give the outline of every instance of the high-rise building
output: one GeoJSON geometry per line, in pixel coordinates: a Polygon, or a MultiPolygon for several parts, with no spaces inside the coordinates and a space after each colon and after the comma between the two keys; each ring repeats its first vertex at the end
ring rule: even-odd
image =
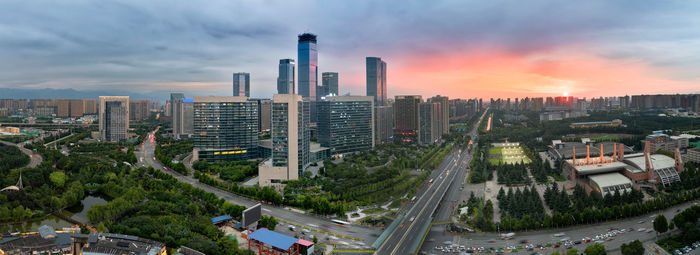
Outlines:
{"type": "Polygon", "coordinates": [[[233,73],[233,96],[241,96],[250,97],[250,74],[241,72],[239,73],[233,73]]]}
{"type": "Polygon", "coordinates": [[[277,94],[295,94],[295,61],[292,59],[281,59],[279,63],[279,72],[277,80],[277,94]]]}
{"type": "MultiPolygon", "coordinates": [[[[171,116],[172,124],[172,132],[174,137],[180,137],[180,135],[184,134],[183,119],[183,109],[182,102],[185,97],[183,93],[171,93],[170,96],[169,107],[166,108],[169,109],[169,116],[171,116]]],[[[168,105],[168,103],[165,104],[168,105]]]]}
{"type": "Polygon", "coordinates": [[[318,75],[318,64],[317,41],[317,36],[309,33],[305,33],[298,36],[298,93],[305,99],[310,99],[310,101],[316,101],[316,88],[318,85],[317,81],[318,75]]]}
{"type": "Polygon", "coordinates": [[[110,141],[115,142],[124,141],[128,138],[129,118],[129,96],[99,96],[100,103],[99,112],[99,130],[101,138],[105,141],[110,141]]]}
{"type": "Polygon", "coordinates": [[[323,72],[322,75],[322,86],[319,87],[319,90],[317,94],[317,98],[319,101],[321,97],[332,95],[336,96],[339,95],[338,82],[338,73],[336,72],[323,72]]]}
{"type": "Polygon", "coordinates": [[[310,158],[309,112],[308,101],[302,99],[301,95],[287,94],[277,94],[273,96],[272,109],[271,137],[272,143],[272,157],[261,164],[259,168],[259,186],[273,186],[280,188],[280,184],[282,180],[296,180],[303,172],[306,166],[308,166],[310,158]]]}
{"type": "Polygon", "coordinates": [[[441,110],[442,104],[437,102],[426,102],[424,103],[420,103],[419,109],[420,113],[419,122],[420,122],[419,139],[419,144],[432,144],[438,141],[441,134],[440,132],[441,120],[442,111],[441,110]]]}
{"type": "Polygon", "coordinates": [[[392,106],[375,106],[374,110],[375,126],[375,144],[382,144],[390,142],[393,135],[393,110],[392,106]]]}
{"type": "Polygon", "coordinates": [[[416,141],[420,128],[420,119],[419,106],[422,101],[422,97],[419,95],[406,95],[402,96],[395,96],[395,100],[393,106],[394,114],[394,136],[400,139],[405,142],[409,142],[416,141]]]}
{"type": "Polygon", "coordinates": [[[438,121],[436,129],[437,133],[437,136],[441,136],[444,134],[449,134],[450,130],[449,121],[450,112],[449,114],[449,97],[444,97],[438,95],[427,100],[432,103],[436,103],[440,104],[436,118],[438,121]]]}
{"type": "Polygon", "coordinates": [[[130,120],[133,121],[140,121],[148,119],[150,113],[149,108],[149,100],[130,100],[130,107],[129,105],[130,111],[130,120]]]}
{"type": "Polygon", "coordinates": [[[330,148],[333,155],[370,150],[374,145],[374,98],[367,96],[330,96],[318,102],[318,140],[322,146],[330,148]]]}
{"type": "Polygon", "coordinates": [[[258,133],[265,133],[269,132],[271,123],[271,112],[272,100],[268,99],[248,99],[257,102],[258,108],[258,133]]]}
{"type": "Polygon", "coordinates": [[[193,160],[221,161],[226,160],[246,160],[258,157],[258,143],[257,139],[258,123],[258,107],[256,101],[250,101],[245,97],[234,97],[211,96],[207,97],[194,97],[194,141],[193,160]]]}
{"type": "Polygon", "coordinates": [[[382,61],[380,57],[366,57],[366,95],[374,97],[375,101],[375,105],[386,105],[387,101],[387,92],[386,73],[387,67],[386,62],[382,61]]]}

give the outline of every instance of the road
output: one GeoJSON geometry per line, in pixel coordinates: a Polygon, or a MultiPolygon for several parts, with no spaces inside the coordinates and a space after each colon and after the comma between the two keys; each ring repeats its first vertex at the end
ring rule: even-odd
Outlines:
{"type": "MultiPolygon", "coordinates": [[[[418,198],[411,207],[407,209],[406,216],[400,221],[399,225],[377,249],[375,254],[412,254],[411,250],[424,236],[423,228],[432,221],[434,215],[440,218],[440,213],[433,215],[439,207],[450,207],[453,201],[446,201],[440,205],[447,192],[454,185],[462,182],[470,162],[472,152],[465,150],[456,149],[450,153],[436,171],[434,171],[431,177],[433,181],[420,193],[418,198]]],[[[475,125],[470,133],[472,140],[476,138],[478,134],[477,130],[485,114],[483,114],[475,125]]]]}
{"type": "Polygon", "coordinates": [[[22,152],[30,157],[30,163],[25,167],[33,168],[39,165],[42,161],[42,157],[38,154],[34,154],[32,150],[27,149],[22,145],[25,143],[16,144],[4,141],[0,141],[0,143],[10,146],[15,146],[21,150],[22,152]]]}
{"type": "MultiPolygon", "coordinates": [[[[338,225],[323,217],[310,215],[284,208],[270,205],[262,205],[263,214],[272,216],[285,221],[308,227],[315,230],[306,234],[300,229],[296,229],[296,233],[301,237],[312,234],[318,237],[322,241],[324,235],[319,230],[328,232],[343,236],[358,238],[362,241],[339,238],[340,239],[330,239],[330,241],[350,248],[355,247],[365,249],[369,248],[366,244],[371,244],[377,238],[381,231],[380,229],[371,228],[355,225],[338,225]]],[[[252,206],[260,202],[259,201],[236,195],[202,183],[191,176],[184,176],[178,173],[165,169],[161,163],[154,158],[154,152],[156,144],[152,132],[140,147],[141,149],[137,156],[139,160],[136,166],[151,166],[164,172],[172,176],[181,181],[215,194],[229,202],[248,207],[252,206]]]]}
{"type": "MultiPolygon", "coordinates": [[[[649,233],[637,231],[641,228],[653,228],[651,216],[663,213],[668,220],[672,219],[679,210],[681,211],[693,205],[696,201],[687,203],[671,207],[665,210],[652,213],[637,217],[614,221],[605,222],[597,224],[581,225],[568,228],[544,230],[542,231],[518,232],[512,240],[500,240],[497,233],[472,233],[457,235],[450,233],[444,231],[444,226],[434,226],[431,230],[421,250],[427,254],[447,254],[434,248],[438,246],[445,246],[446,241],[468,247],[491,247],[495,248],[502,247],[507,247],[513,245],[518,245],[520,240],[527,240],[532,244],[539,244],[552,243],[568,237],[573,241],[582,239],[586,237],[592,238],[597,235],[607,233],[610,228],[633,228],[634,231],[627,233],[619,234],[609,241],[603,243],[608,251],[613,251],[618,250],[623,243],[628,243],[638,239],[643,242],[655,240],[656,235],[653,231],[649,233]],[[567,236],[559,237],[554,237],[555,233],[565,233],[567,236]]],[[[550,248],[543,250],[535,249],[538,253],[547,254],[554,252],[555,248],[550,248]]],[[[574,245],[580,252],[590,244],[583,243],[578,245],[574,245]]],[[[564,251],[564,247],[557,248],[560,252],[564,251]]]]}

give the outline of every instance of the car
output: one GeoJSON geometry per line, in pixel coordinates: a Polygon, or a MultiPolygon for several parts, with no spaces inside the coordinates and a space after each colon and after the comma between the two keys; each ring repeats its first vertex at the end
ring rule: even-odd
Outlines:
{"type": "Polygon", "coordinates": [[[679,250],[678,249],[674,251],[673,254],[674,255],[682,255],[683,253],[679,250]]]}
{"type": "Polygon", "coordinates": [[[577,245],[582,243],[582,241],[578,240],[574,241],[574,245],[575,243],[577,245]]]}
{"type": "Polygon", "coordinates": [[[644,232],[649,233],[651,233],[653,230],[652,229],[648,229],[644,232]]]}
{"type": "Polygon", "coordinates": [[[604,243],[604,241],[602,240],[598,240],[596,241],[595,242],[595,243],[600,244],[604,243]]]}
{"type": "Polygon", "coordinates": [[[696,242],[692,244],[692,247],[695,249],[700,248],[700,242],[696,242]]]}
{"type": "Polygon", "coordinates": [[[566,234],[562,232],[563,233],[558,233],[554,234],[554,237],[561,237],[566,235],[566,234]]]}
{"type": "Polygon", "coordinates": [[[444,248],[441,246],[436,246],[435,249],[437,250],[441,250],[444,248]]]}
{"type": "Polygon", "coordinates": [[[413,222],[415,219],[415,217],[411,217],[409,220],[409,222],[413,222]]]}
{"type": "Polygon", "coordinates": [[[521,245],[522,244],[524,244],[528,243],[528,240],[520,240],[521,245]]]}
{"type": "Polygon", "coordinates": [[[494,243],[498,241],[494,239],[493,239],[488,240],[489,243],[494,243]]]}
{"type": "Polygon", "coordinates": [[[639,227],[638,232],[643,232],[647,229],[645,228],[640,228],[639,227]]]}
{"type": "Polygon", "coordinates": [[[640,224],[645,223],[645,222],[646,221],[642,220],[636,223],[640,224]]]}

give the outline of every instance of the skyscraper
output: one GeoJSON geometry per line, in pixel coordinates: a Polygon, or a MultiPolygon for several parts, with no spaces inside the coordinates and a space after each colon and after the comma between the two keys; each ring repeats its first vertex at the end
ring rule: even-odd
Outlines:
{"type": "Polygon", "coordinates": [[[318,75],[318,64],[317,41],[316,35],[308,33],[305,33],[298,36],[298,92],[304,99],[310,99],[310,101],[316,101],[316,88],[318,85],[317,81],[318,75]]]}
{"type": "Polygon", "coordinates": [[[380,57],[366,57],[366,90],[367,96],[373,96],[375,100],[375,105],[386,105],[387,99],[386,71],[387,67],[386,62],[382,61],[380,57]]]}
{"type": "Polygon", "coordinates": [[[419,120],[420,124],[419,137],[419,143],[424,145],[431,144],[435,143],[439,138],[441,134],[440,128],[441,110],[442,105],[437,102],[426,102],[424,103],[420,103],[419,109],[420,113],[419,120]]]}
{"type": "Polygon", "coordinates": [[[321,145],[331,149],[331,154],[344,154],[353,152],[370,150],[374,145],[374,115],[373,111],[374,105],[374,98],[367,96],[330,96],[318,102],[318,139],[321,145]]]}
{"type": "Polygon", "coordinates": [[[129,115],[130,120],[135,121],[140,121],[145,120],[149,118],[150,113],[148,105],[149,105],[149,100],[130,100],[129,104],[130,116],[129,115]]]}
{"type": "Polygon", "coordinates": [[[292,59],[281,59],[279,63],[279,74],[277,80],[277,94],[295,94],[295,61],[292,59]]]}
{"type": "Polygon", "coordinates": [[[179,135],[183,134],[183,115],[182,100],[185,98],[183,93],[170,93],[170,114],[172,122],[172,132],[174,137],[179,137],[179,135]]]}
{"type": "Polygon", "coordinates": [[[375,121],[375,144],[381,144],[386,143],[390,141],[393,134],[393,111],[392,106],[375,106],[375,111],[374,115],[375,121]]]}
{"type": "Polygon", "coordinates": [[[129,126],[129,96],[100,96],[99,99],[100,103],[99,126],[100,137],[105,141],[110,141],[114,142],[125,141],[128,137],[127,133],[129,126]]]}
{"type": "Polygon", "coordinates": [[[193,160],[204,159],[210,161],[233,160],[245,160],[258,157],[258,144],[257,140],[258,122],[258,107],[256,101],[248,101],[246,97],[234,97],[210,96],[208,97],[194,97],[194,141],[193,160]]]}
{"type": "Polygon", "coordinates": [[[417,136],[420,130],[420,119],[419,106],[422,101],[422,97],[418,95],[406,95],[404,96],[396,96],[393,106],[394,114],[394,136],[397,137],[403,141],[408,142],[416,141],[418,137],[417,136]]]}
{"type": "Polygon", "coordinates": [[[322,86],[318,87],[322,89],[319,89],[320,93],[317,94],[317,98],[318,98],[330,95],[335,95],[335,96],[339,95],[338,82],[338,73],[336,72],[325,72],[323,73],[322,74],[322,86]]]}
{"type": "Polygon", "coordinates": [[[436,129],[437,133],[436,136],[441,136],[444,134],[449,134],[450,129],[449,122],[450,113],[449,112],[449,98],[438,95],[429,99],[429,102],[436,103],[440,104],[438,115],[436,118],[438,121],[436,129]]]}
{"type": "Polygon", "coordinates": [[[242,73],[233,73],[233,96],[241,96],[250,97],[250,74],[248,73],[244,73],[240,72],[242,73]]]}
{"type": "Polygon", "coordinates": [[[277,94],[273,96],[272,109],[271,137],[272,143],[272,158],[263,162],[259,168],[259,186],[274,186],[279,189],[282,180],[296,180],[303,172],[305,168],[309,163],[310,145],[309,122],[309,112],[308,101],[302,99],[301,95],[285,94],[277,94]]]}

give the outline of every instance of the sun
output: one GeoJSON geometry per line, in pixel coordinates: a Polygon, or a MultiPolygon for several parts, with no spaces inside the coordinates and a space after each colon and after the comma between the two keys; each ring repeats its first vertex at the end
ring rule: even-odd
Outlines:
{"type": "Polygon", "coordinates": [[[568,92],[563,92],[563,97],[568,97],[568,92]]]}

